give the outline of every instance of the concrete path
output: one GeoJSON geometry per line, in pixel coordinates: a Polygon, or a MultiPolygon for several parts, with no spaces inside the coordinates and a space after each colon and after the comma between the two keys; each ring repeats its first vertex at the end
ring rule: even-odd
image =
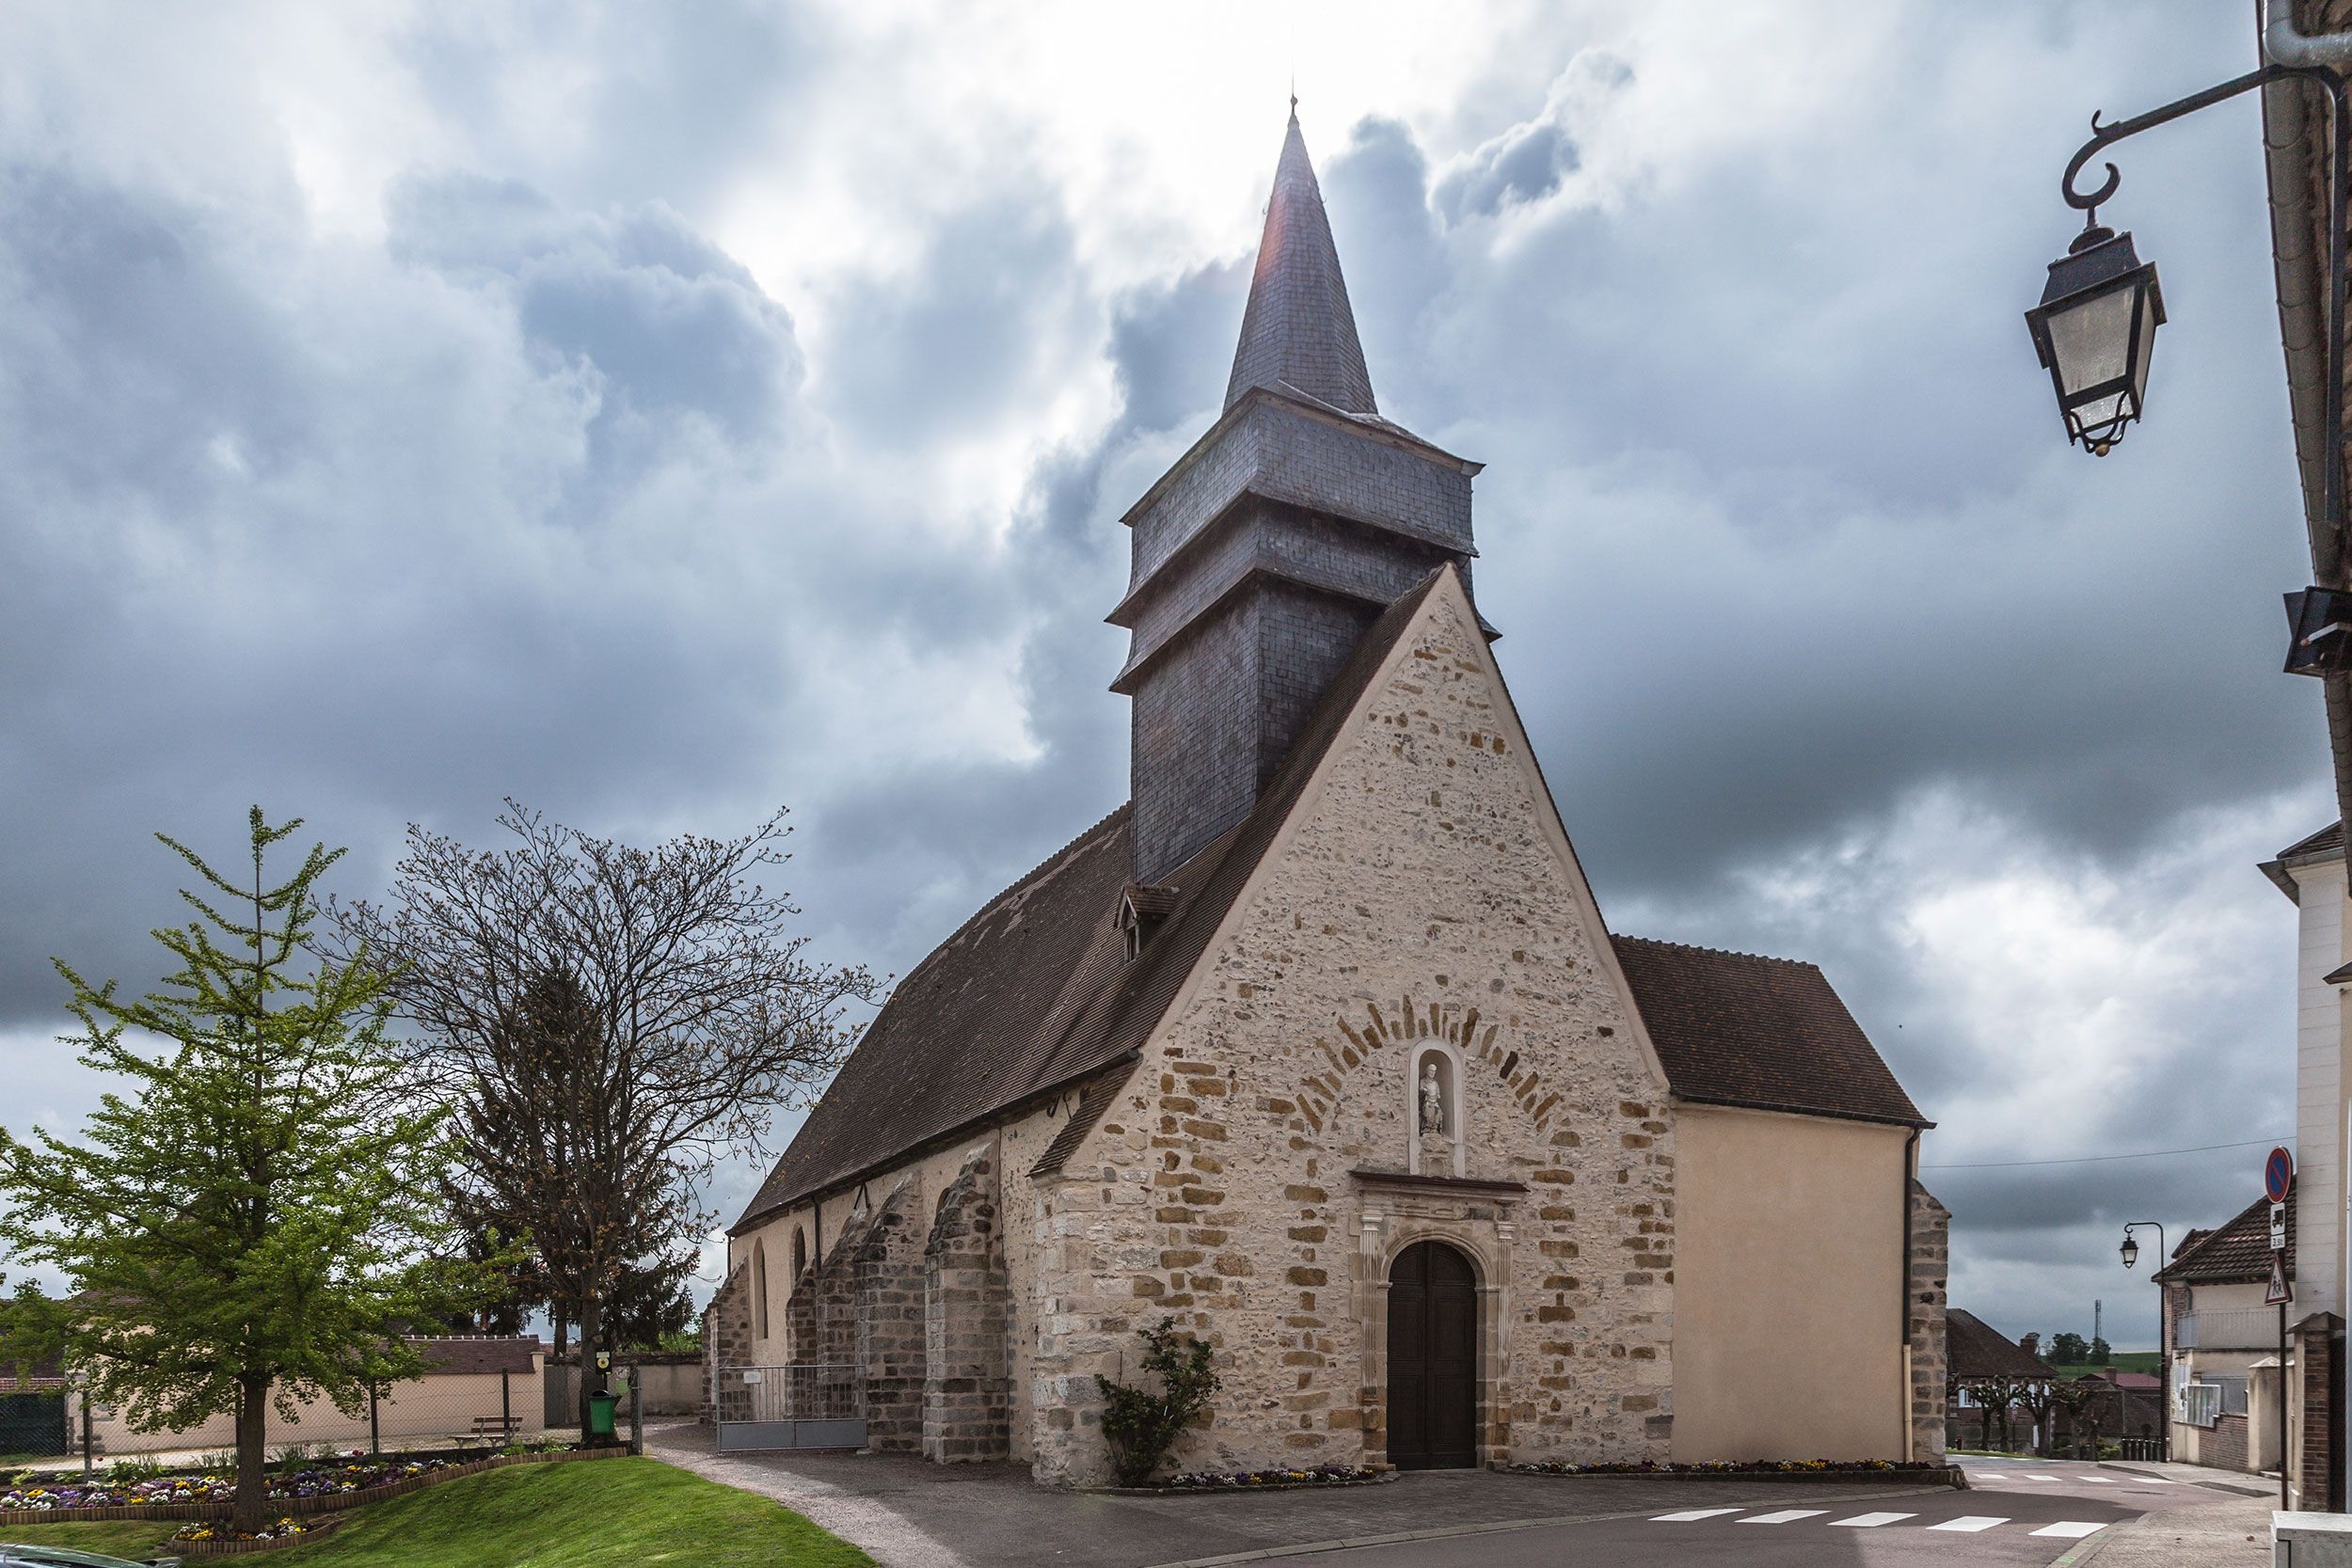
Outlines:
{"type": "Polygon", "coordinates": [[[1959,1513],[1969,1494],[1898,1481],[1798,1485],[1759,1481],[1677,1481],[1638,1478],[1548,1479],[1473,1471],[1428,1472],[1373,1486],[1315,1491],[1136,1497],[1071,1493],[1034,1485],[1025,1468],[1007,1465],[933,1465],[907,1456],[825,1454],[718,1455],[707,1429],[690,1423],[648,1429],[646,1452],[718,1481],[774,1498],[869,1552],[884,1568],[1032,1568],[1040,1563],[1138,1568],[1220,1557],[1247,1559],[1270,1550],[1315,1544],[1420,1537],[1512,1523],[1556,1523],[1702,1508],[1831,1510],[1916,1509],[1920,1497],[1959,1513]]]}
{"type": "Polygon", "coordinates": [[[2157,1509],[2090,1543],[2082,1554],[2062,1560],[2067,1568],[2266,1568],[2271,1561],[2270,1528],[2276,1498],[2234,1497],[2205,1505],[2157,1509]]]}

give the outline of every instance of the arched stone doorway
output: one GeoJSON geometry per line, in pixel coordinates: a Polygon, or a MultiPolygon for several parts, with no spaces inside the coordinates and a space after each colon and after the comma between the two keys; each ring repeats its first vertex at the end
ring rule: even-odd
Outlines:
{"type": "Polygon", "coordinates": [[[1399,1469],[1470,1467],[1477,1464],[1479,1300],[1474,1268],[1462,1252],[1437,1241],[1422,1241],[1405,1248],[1391,1267],[1387,1305],[1388,1459],[1399,1469]]]}

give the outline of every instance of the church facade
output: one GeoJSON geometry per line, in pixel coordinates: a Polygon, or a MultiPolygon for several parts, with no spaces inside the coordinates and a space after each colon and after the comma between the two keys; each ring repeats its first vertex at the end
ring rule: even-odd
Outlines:
{"type": "Polygon", "coordinates": [[[1108,1477],[1097,1373],[1134,1379],[1138,1328],[1166,1318],[1213,1345],[1223,1390],[1174,1459],[1184,1469],[1941,1455],[1945,1212],[1915,1179],[1922,1116],[1813,966],[1612,935],[1603,920],[1502,679],[1471,585],[1470,483],[1478,469],[1379,416],[1311,166],[1294,117],[1285,139],[1223,416],[1130,512],[1134,578],[1111,618],[1133,637],[1113,688],[1133,705],[1132,799],[989,903],[907,975],[730,1233],[728,1275],[705,1321],[715,1413],[744,1402],[747,1369],[856,1368],[870,1446],[942,1460],[1015,1459],[1047,1481],[1092,1484],[1108,1477]]]}

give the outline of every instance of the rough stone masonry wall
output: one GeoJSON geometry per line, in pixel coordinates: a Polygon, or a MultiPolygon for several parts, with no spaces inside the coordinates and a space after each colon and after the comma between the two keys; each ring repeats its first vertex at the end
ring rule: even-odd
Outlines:
{"type": "Polygon", "coordinates": [[[1947,1383],[1947,1318],[1949,1212],[1915,1178],[1910,1181],[1911,1234],[1908,1289],[1911,1367],[1911,1419],[1914,1458],[1940,1461],[1946,1452],[1947,1383]]]}
{"type": "Polygon", "coordinates": [[[704,1419],[744,1419],[749,1416],[748,1398],[739,1381],[730,1388],[724,1371],[752,1364],[755,1340],[750,1264],[737,1266],[716,1291],[704,1315],[704,1419]]]}
{"type": "Polygon", "coordinates": [[[994,1168],[985,1150],[977,1150],[942,1196],[924,1251],[924,1318],[927,1378],[922,1393],[921,1446],[925,1458],[943,1463],[1004,1459],[1009,1455],[1010,1386],[1009,1346],[1010,1297],[994,1168]]]}
{"type": "Polygon", "coordinates": [[[901,1180],[873,1214],[850,1260],[851,1294],[856,1358],[864,1376],[868,1447],[881,1451],[910,1451],[921,1448],[926,1375],[924,1230],[916,1212],[918,1192],[912,1179],[901,1180]]]}
{"type": "Polygon", "coordinates": [[[1041,1478],[1090,1481],[1105,1474],[1093,1373],[1131,1368],[1136,1327],[1165,1314],[1215,1345],[1225,1386],[1210,1425],[1177,1450],[1179,1467],[1351,1463],[1385,1449],[1385,1271],[1407,1241],[1435,1235],[1471,1255],[1485,1288],[1481,1433],[1487,1457],[1665,1458],[1670,1433],[1674,1141],[1661,1086],[1642,1053],[1576,872],[1549,837],[1546,804],[1463,602],[1448,586],[1430,597],[1396,672],[1369,695],[1326,760],[1324,783],[1263,867],[1229,942],[1205,958],[1206,977],[1148,1048],[1126,1094],[1038,1204],[1041,1306],[1031,1397],[1042,1418],[1035,1441],[1041,1478]],[[1431,1045],[1461,1053],[1470,1177],[1526,1184],[1525,1194],[1418,1200],[1350,1175],[1405,1168],[1412,1060],[1431,1045]]]}

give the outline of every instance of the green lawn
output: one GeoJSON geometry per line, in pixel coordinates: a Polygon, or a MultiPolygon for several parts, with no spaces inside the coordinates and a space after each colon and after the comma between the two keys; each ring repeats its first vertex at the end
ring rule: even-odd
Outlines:
{"type": "MultiPolygon", "coordinates": [[[[873,1568],[867,1556],[770,1500],[710,1482],[651,1459],[622,1459],[574,1464],[513,1466],[441,1484],[355,1512],[337,1531],[313,1544],[259,1555],[254,1560],[281,1568],[629,1568],[649,1563],[707,1564],[714,1568],[873,1568]]],[[[27,1541],[139,1558],[162,1551],[171,1524],[45,1524],[18,1531],[27,1541]]]]}

